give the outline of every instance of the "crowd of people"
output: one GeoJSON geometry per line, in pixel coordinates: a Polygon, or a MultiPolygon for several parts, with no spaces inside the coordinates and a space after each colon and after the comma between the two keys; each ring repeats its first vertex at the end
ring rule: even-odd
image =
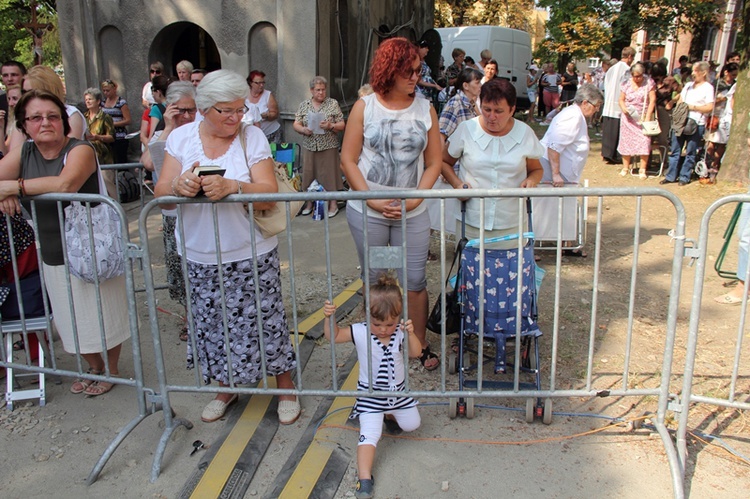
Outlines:
{"type": "MultiPolygon", "coordinates": [[[[714,183],[729,134],[738,63],[730,59],[713,79],[709,63],[683,61],[671,76],[663,63],[634,63],[635,50],[629,48],[594,72],[580,75],[572,62],[558,75],[554,64],[530,65],[525,96],[532,103],[525,121],[532,122],[538,106],[550,125],[541,141],[527,123],[515,118],[518,95],[512,82],[497,76],[498,64],[488,49],[481,52],[479,64],[458,47],[449,68],[434,77],[425,60],[430,44],[395,37],[382,42],[374,55],[367,84],[346,119],[337,101],[328,96],[328,81],[320,75],[309,80],[310,97],[300,103],[292,127],[302,138],[302,190],[316,181],[328,191],[342,190],[344,178],[352,191],[428,190],[433,188],[476,189],[532,188],[544,181],[556,187],[578,183],[589,152],[589,122],[601,118],[603,158],[609,163],[622,165],[620,174],[646,178],[652,144],[669,147],[669,167],[661,183],[689,184],[700,149],[706,164],[705,183],[714,183]],[[661,134],[644,134],[644,122],[658,121],[661,134]]],[[[163,233],[170,297],[189,310],[194,323],[185,325],[179,338],[187,342],[187,366],[199,368],[203,381],[225,387],[258,382],[264,372],[275,376],[278,388],[295,389],[292,372],[297,367],[282,296],[278,240],[248,223],[247,208],[243,203],[188,203],[181,206],[181,225],[174,205],[163,205],[163,233]],[[219,243],[205,234],[213,231],[218,222],[219,243]],[[262,279],[253,280],[255,264],[262,279]]],[[[140,132],[143,165],[152,172],[155,197],[205,197],[217,202],[233,194],[278,192],[271,146],[284,140],[278,102],[266,85],[266,73],[255,68],[245,77],[229,70],[204,71],[183,60],[174,65],[175,78],[166,75],[164,64],[154,61],[142,92],[140,132]],[[211,165],[224,171],[221,175],[199,175],[195,167],[211,165]]],[[[370,281],[370,322],[334,329],[327,320],[325,334],[335,342],[354,342],[361,362],[360,390],[403,390],[403,343],[427,371],[441,364],[427,340],[428,297],[426,272],[431,231],[449,225],[471,237],[497,238],[489,247],[497,250],[517,245],[504,236],[522,233],[516,200],[467,198],[465,216],[460,213],[458,199],[444,205],[453,224],[441,223],[437,203],[389,198],[347,202],[346,217],[365,280],[370,281]],[[365,239],[370,246],[406,246],[406,266],[391,277],[378,267],[365,268],[365,239]],[[402,289],[408,305],[408,317],[402,317],[402,289]],[[370,388],[367,366],[372,369],[374,386],[370,388]]],[[[128,127],[139,124],[111,78],[84,92],[85,113],[65,104],[65,91],[58,75],[41,65],[28,70],[12,60],[1,69],[6,93],[0,97],[0,153],[0,211],[17,216],[30,196],[51,192],[101,193],[101,184],[115,198],[113,179],[103,175],[97,165],[128,162],[128,127]]],[[[94,285],[71,277],[76,316],[69,314],[67,284],[56,203],[40,203],[39,215],[42,261],[55,320],[65,351],[84,357],[90,374],[118,375],[120,347],[129,337],[124,276],[103,281],[100,297],[94,285]],[[98,318],[87,313],[99,298],[102,303],[105,331],[99,335],[98,318]]],[[[383,424],[411,432],[421,424],[415,402],[408,397],[376,398],[362,396],[353,414],[360,417],[358,497],[371,497],[374,486],[373,463],[383,424]]],[[[239,396],[221,391],[202,411],[203,422],[218,421],[239,396]]],[[[298,397],[282,395],[277,410],[280,424],[292,424],[301,414],[298,397]]],[[[112,389],[113,384],[84,378],[75,381],[69,391],[98,397],[112,389]]],[[[339,206],[331,200],[327,216],[336,217],[339,206]]],[[[274,203],[252,203],[256,210],[270,209],[274,203]]],[[[335,306],[325,304],[325,317],[335,316],[335,306]]],[[[314,207],[308,202],[299,215],[309,215],[314,207]]]]}
{"type": "Polygon", "coordinates": [[[635,174],[633,159],[638,161],[637,177],[646,180],[648,163],[653,147],[662,147],[668,158],[666,173],[660,184],[677,183],[681,186],[689,185],[697,176],[702,184],[714,184],[720,168],[732,121],[734,86],[739,70],[739,54],[731,53],[717,75],[715,70],[719,65],[700,60],[691,65],[687,56],[681,56],[679,66],[669,73],[665,58],[656,62],[634,62],[636,50],[627,46],[622,52],[620,61],[613,59],[608,63],[602,86],[605,98],[602,114],[602,157],[608,164],[621,165],[620,176],[635,174]],[[658,129],[644,133],[650,123],[658,123],[658,129]]]}

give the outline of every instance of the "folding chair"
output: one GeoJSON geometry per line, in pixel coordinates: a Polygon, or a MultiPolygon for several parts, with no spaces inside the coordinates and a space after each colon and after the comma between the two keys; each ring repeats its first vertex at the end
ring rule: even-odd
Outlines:
{"type": "MultiPolygon", "coordinates": [[[[20,320],[6,320],[0,321],[0,333],[5,336],[5,347],[6,357],[4,361],[8,363],[13,362],[13,342],[14,334],[23,333],[24,327],[29,334],[36,334],[38,339],[38,367],[45,367],[45,357],[49,355],[47,347],[46,338],[52,338],[47,329],[47,320],[45,316],[33,318],[28,318],[24,321],[20,320]]],[[[14,401],[34,399],[39,399],[40,406],[44,406],[46,402],[45,385],[45,373],[30,373],[16,376],[38,376],[38,387],[29,389],[21,390],[14,376],[14,368],[6,367],[6,391],[5,396],[7,409],[12,411],[14,401]]]]}

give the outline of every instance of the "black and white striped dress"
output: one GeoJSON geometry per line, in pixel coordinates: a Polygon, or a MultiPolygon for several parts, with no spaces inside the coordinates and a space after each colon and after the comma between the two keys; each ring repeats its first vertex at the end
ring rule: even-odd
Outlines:
{"type": "Polygon", "coordinates": [[[352,339],[357,351],[360,367],[359,371],[358,390],[367,392],[369,386],[367,341],[371,342],[371,362],[373,373],[373,391],[394,392],[394,397],[371,397],[363,396],[357,398],[350,418],[355,418],[364,413],[378,413],[414,407],[418,404],[412,397],[395,396],[395,392],[404,391],[405,368],[402,349],[405,336],[400,326],[391,337],[388,345],[384,345],[376,336],[369,333],[366,323],[351,324],[352,332],[352,339]]]}

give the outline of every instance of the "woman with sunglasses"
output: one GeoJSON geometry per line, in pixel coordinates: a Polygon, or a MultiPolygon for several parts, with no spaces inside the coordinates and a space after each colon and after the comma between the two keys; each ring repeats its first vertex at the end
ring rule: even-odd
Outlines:
{"type": "MultiPolygon", "coordinates": [[[[354,104],[346,128],[341,155],[341,167],[352,189],[358,191],[375,191],[432,189],[441,171],[441,141],[438,117],[429,100],[414,96],[422,67],[418,48],[405,38],[392,38],[382,43],[376,52],[370,70],[370,80],[374,93],[361,98],[354,104]]],[[[439,366],[439,359],[431,350],[426,338],[428,303],[426,272],[429,244],[430,218],[422,199],[405,199],[405,221],[402,217],[402,200],[387,198],[367,200],[366,205],[359,201],[349,201],[347,205],[347,219],[358,253],[360,264],[364,272],[364,234],[366,230],[369,246],[402,246],[402,224],[406,224],[407,269],[399,269],[399,281],[407,292],[409,318],[413,321],[415,334],[419,340],[422,349],[419,358],[426,370],[433,370],[439,366]]],[[[371,283],[375,282],[378,270],[369,268],[371,283]]]]}
{"type": "Polygon", "coordinates": [[[131,124],[131,116],[128,104],[125,99],[118,95],[118,86],[114,81],[107,79],[102,82],[101,87],[103,98],[101,105],[101,110],[112,118],[115,129],[115,140],[112,146],[114,163],[127,163],[127,154],[129,142],[126,138],[128,132],[126,127],[131,124]]]}
{"type": "MultiPolygon", "coordinates": [[[[188,344],[188,367],[199,366],[204,382],[218,381],[220,387],[257,383],[265,373],[275,376],[278,388],[294,389],[291,373],[296,366],[295,354],[290,338],[282,295],[277,236],[264,238],[241,203],[182,203],[176,237],[179,248],[184,243],[187,271],[194,336],[188,344]],[[264,306],[257,311],[255,269],[257,263],[259,299],[264,306]],[[263,334],[266,366],[262,370],[260,334],[263,334]],[[225,320],[228,333],[228,345],[225,340],[225,320]],[[218,248],[214,235],[218,232],[218,248]]],[[[207,74],[200,84],[195,101],[203,120],[185,124],[171,131],[166,142],[164,163],[155,190],[155,196],[174,196],[195,197],[202,193],[213,202],[217,202],[232,194],[279,192],[270,147],[261,129],[254,126],[242,126],[248,88],[244,77],[229,70],[218,70],[207,74]],[[223,175],[198,176],[194,169],[202,165],[215,165],[224,170],[223,175]]],[[[220,393],[204,409],[201,419],[205,422],[217,421],[238,397],[236,393],[220,393]]],[[[300,403],[295,395],[280,395],[277,412],[281,424],[292,424],[300,416],[300,403]]],[[[254,202],[252,208],[260,210],[270,209],[275,203],[254,202]]]]}

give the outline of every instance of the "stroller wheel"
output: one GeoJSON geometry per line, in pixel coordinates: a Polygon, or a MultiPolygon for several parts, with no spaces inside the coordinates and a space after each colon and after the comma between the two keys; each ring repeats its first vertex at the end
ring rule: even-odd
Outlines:
{"type": "Polygon", "coordinates": [[[527,423],[533,423],[534,421],[535,398],[526,399],[526,404],[525,419],[527,423]]]}
{"type": "Polygon", "coordinates": [[[473,419],[475,415],[474,399],[472,398],[466,398],[465,401],[465,415],[467,419],[473,419]]]}
{"type": "Polygon", "coordinates": [[[544,403],[543,414],[542,420],[545,425],[551,424],[552,420],[552,398],[546,398],[544,403]]]}
{"type": "Polygon", "coordinates": [[[449,398],[448,414],[450,419],[454,419],[457,417],[458,399],[458,398],[453,397],[449,398]]]}
{"type": "Polygon", "coordinates": [[[456,374],[458,371],[458,357],[456,353],[451,351],[448,356],[448,373],[451,374],[456,374]]]}

